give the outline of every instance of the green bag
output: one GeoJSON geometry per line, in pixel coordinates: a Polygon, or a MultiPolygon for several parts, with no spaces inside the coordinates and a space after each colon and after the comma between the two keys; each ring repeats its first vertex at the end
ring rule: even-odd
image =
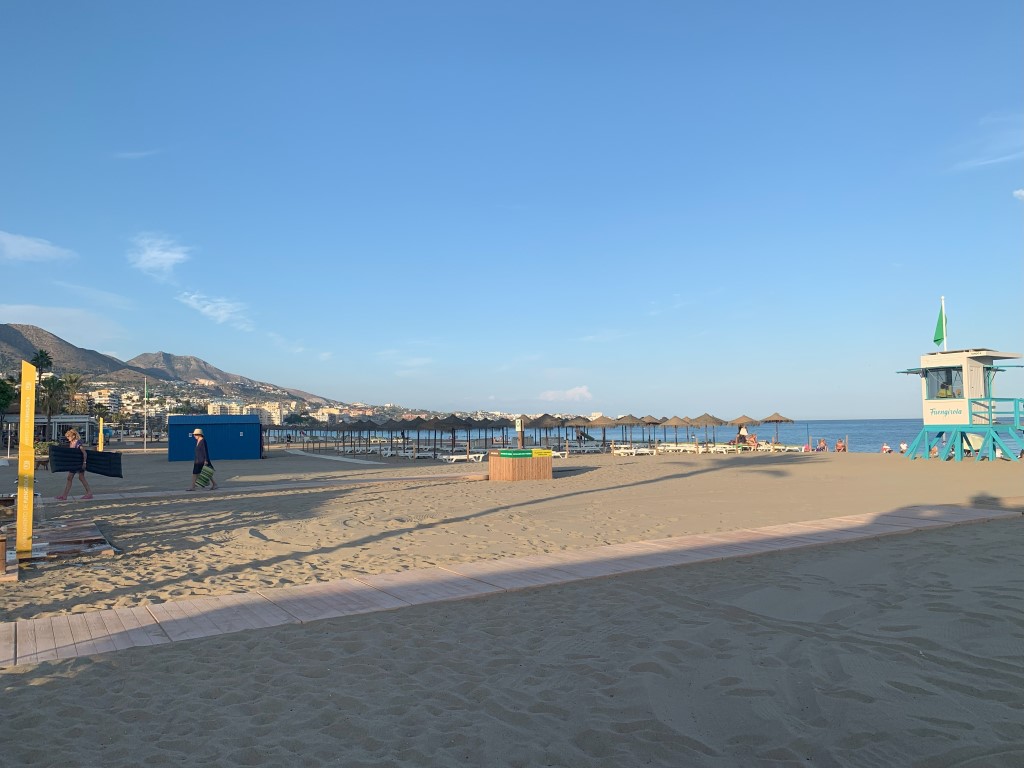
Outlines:
{"type": "Polygon", "coordinates": [[[210,464],[205,465],[197,476],[196,483],[200,486],[205,488],[210,485],[214,474],[214,469],[210,464]]]}

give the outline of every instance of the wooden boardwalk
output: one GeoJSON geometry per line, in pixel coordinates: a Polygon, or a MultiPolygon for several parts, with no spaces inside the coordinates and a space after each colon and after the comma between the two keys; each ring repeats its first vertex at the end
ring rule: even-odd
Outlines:
{"type": "Polygon", "coordinates": [[[111,609],[0,623],[0,666],[8,667],[283,625],[396,609],[418,604],[456,600],[632,572],[846,542],[935,528],[1022,516],[1018,509],[925,506],[882,514],[868,514],[606,546],[593,549],[458,564],[240,594],[186,599],[139,607],[111,609]]]}

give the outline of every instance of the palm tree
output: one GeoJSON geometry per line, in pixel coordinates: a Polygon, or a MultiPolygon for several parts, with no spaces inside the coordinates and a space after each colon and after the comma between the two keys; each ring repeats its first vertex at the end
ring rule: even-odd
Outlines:
{"type": "Polygon", "coordinates": [[[41,375],[44,371],[51,370],[53,366],[53,360],[49,352],[39,348],[29,362],[37,369],[37,385],[41,379],[41,375]]]}
{"type": "Polygon", "coordinates": [[[78,410],[77,396],[86,380],[83,374],[69,373],[62,376],[68,404],[68,412],[77,414],[78,410]]]}
{"type": "Polygon", "coordinates": [[[52,416],[60,412],[66,398],[65,384],[62,379],[52,377],[43,381],[40,386],[40,406],[47,414],[47,434],[51,440],[53,439],[52,428],[52,416]]]}

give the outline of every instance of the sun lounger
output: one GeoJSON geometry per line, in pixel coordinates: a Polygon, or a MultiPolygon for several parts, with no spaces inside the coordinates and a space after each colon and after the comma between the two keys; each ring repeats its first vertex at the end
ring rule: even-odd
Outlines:
{"type": "Polygon", "coordinates": [[[442,454],[438,456],[438,459],[447,463],[455,463],[460,461],[464,461],[478,463],[482,463],[485,453],[472,453],[468,454],[464,453],[457,453],[455,454],[442,454]]]}

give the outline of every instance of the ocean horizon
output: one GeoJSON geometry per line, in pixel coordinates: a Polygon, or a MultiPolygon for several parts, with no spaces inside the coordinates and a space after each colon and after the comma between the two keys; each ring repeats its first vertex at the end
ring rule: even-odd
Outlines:
{"type": "MultiPolygon", "coordinates": [[[[760,441],[770,441],[778,437],[779,442],[789,445],[813,445],[823,438],[832,451],[838,438],[847,443],[849,452],[878,453],[885,442],[896,452],[901,441],[911,443],[923,427],[921,418],[903,419],[842,419],[798,421],[776,425],[766,423],[748,428],[748,433],[756,434],[760,441]]],[[[651,439],[651,427],[619,427],[604,428],[604,436],[609,441],[638,441],[651,439]]],[[[707,439],[724,444],[735,437],[738,427],[725,425],[713,428],[689,428],[690,437],[704,441],[706,432],[707,439]]],[[[334,429],[274,428],[277,435],[290,435],[299,440],[313,438],[334,438],[339,433],[334,429]]],[[[686,440],[687,428],[662,427],[654,427],[654,439],[672,442],[686,440]]],[[[527,434],[535,437],[540,444],[562,440],[563,430],[528,430],[527,434]]],[[[602,440],[602,429],[589,429],[590,436],[597,440],[602,440]]],[[[482,437],[475,430],[472,438],[482,437]]],[[[381,430],[379,435],[388,435],[387,431],[381,430]]]]}

